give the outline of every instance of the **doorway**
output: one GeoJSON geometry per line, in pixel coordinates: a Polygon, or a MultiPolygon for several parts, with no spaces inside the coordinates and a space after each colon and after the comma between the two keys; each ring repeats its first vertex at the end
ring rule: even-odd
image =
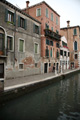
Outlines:
{"type": "Polygon", "coordinates": [[[0,62],[0,78],[4,78],[4,64],[1,64],[0,62]]]}
{"type": "Polygon", "coordinates": [[[44,73],[48,73],[47,72],[48,63],[44,63],[44,73]]]}

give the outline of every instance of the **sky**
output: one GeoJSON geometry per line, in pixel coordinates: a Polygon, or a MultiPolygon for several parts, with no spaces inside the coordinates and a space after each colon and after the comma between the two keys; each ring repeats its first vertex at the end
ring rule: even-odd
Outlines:
{"type": "MultiPolygon", "coordinates": [[[[66,21],[68,21],[69,19],[70,23],[70,26],[75,26],[79,25],[80,27],[80,0],[45,0],[46,3],[50,5],[60,16],[60,28],[66,27],[67,25],[66,21]]],[[[22,9],[26,7],[26,1],[28,0],[6,0],[9,2],[13,4],[17,7],[21,8],[22,9]]],[[[40,2],[45,1],[43,0],[29,0],[30,2],[29,6],[36,4],[40,2]]]]}

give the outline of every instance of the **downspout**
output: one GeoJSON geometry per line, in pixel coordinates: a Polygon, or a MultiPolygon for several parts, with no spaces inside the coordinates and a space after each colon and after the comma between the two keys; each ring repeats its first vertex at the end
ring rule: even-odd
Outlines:
{"type": "Polygon", "coordinates": [[[15,22],[14,35],[14,57],[13,66],[15,69],[15,40],[16,36],[15,38],[16,34],[16,8],[15,11],[15,22]]]}

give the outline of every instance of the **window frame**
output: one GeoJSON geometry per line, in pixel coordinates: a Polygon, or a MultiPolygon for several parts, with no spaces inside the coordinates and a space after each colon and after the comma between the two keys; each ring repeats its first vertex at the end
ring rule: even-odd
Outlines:
{"type": "Polygon", "coordinates": [[[9,9],[5,9],[5,20],[6,22],[11,24],[16,25],[16,15],[15,11],[13,11],[9,9]],[[13,13],[13,21],[9,20],[9,14],[12,15],[13,13]]]}
{"type": "Polygon", "coordinates": [[[19,63],[18,66],[19,71],[23,71],[24,69],[24,63],[19,63]],[[23,65],[23,69],[20,69],[19,65],[23,64],[21,65],[23,65]]]}
{"type": "Polygon", "coordinates": [[[73,30],[73,35],[77,35],[77,29],[75,27],[73,30]],[[75,32],[76,29],[76,34],[75,32]]]}
{"type": "Polygon", "coordinates": [[[41,8],[37,8],[36,11],[36,15],[37,17],[41,16],[41,8]],[[38,16],[38,10],[40,10],[40,14],[38,16]]]}
{"type": "Polygon", "coordinates": [[[19,38],[18,41],[18,52],[24,53],[25,51],[25,40],[21,38],[19,38]],[[20,40],[24,41],[23,50],[24,51],[20,51],[20,45],[19,47],[20,43],[20,40]]]}
{"type": "Polygon", "coordinates": [[[56,16],[56,25],[58,25],[58,16],[56,16]]]}
{"type": "Polygon", "coordinates": [[[14,37],[12,35],[8,35],[7,33],[7,47],[8,51],[13,52],[14,50],[14,37]],[[8,49],[8,37],[11,37],[13,42],[12,45],[13,50],[12,48],[12,50],[8,49]]]}
{"type": "Polygon", "coordinates": [[[78,42],[76,41],[75,40],[73,44],[74,50],[74,51],[78,51],[78,42]],[[75,41],[77,44],[77,50],[75,50],[75,41]]]}
{"type": "Polygon", "coordinates": [[[39,53],[39,43],[35,42],[34,42],[34,54],[40,54],[39,53]],[[38,53],[35,53],[35,44],[37,44],[38,45],[37,52],[38,53]]]}
{"type": "Polygon", "coordinates": [[[53,13],[51,13],[51,21],[54,21],[53,17],[53,13]]]}
{"type": "Polygon", "coordinates": [[[47,7],[45,11],[46,11],[46,17],[49,18],[49,11],[47,7]]]}

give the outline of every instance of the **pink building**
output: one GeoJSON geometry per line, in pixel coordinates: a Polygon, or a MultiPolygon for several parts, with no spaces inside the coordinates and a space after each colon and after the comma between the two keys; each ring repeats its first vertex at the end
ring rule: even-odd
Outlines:
{"type": "MultiPolygon", "coordinates": [[[[41,55],[42,59],[41,72],[44,73],[51,72],[53,71],[53,67],[55,67],[58,71],[59,69],[60,62],[59,60],[60,46],[59,48],[60,42],[60,38],[61,36],[59,35],[60,31],[60,15],[54,10],[44,1],[42,2],[29,7],[29,1],[26,1],[26,8],[22,10],[25,12],[36,19],[41,22],[41,55]]],[[[37,26],[35,26],[35,30],[37,31],[37,26]]]]}

